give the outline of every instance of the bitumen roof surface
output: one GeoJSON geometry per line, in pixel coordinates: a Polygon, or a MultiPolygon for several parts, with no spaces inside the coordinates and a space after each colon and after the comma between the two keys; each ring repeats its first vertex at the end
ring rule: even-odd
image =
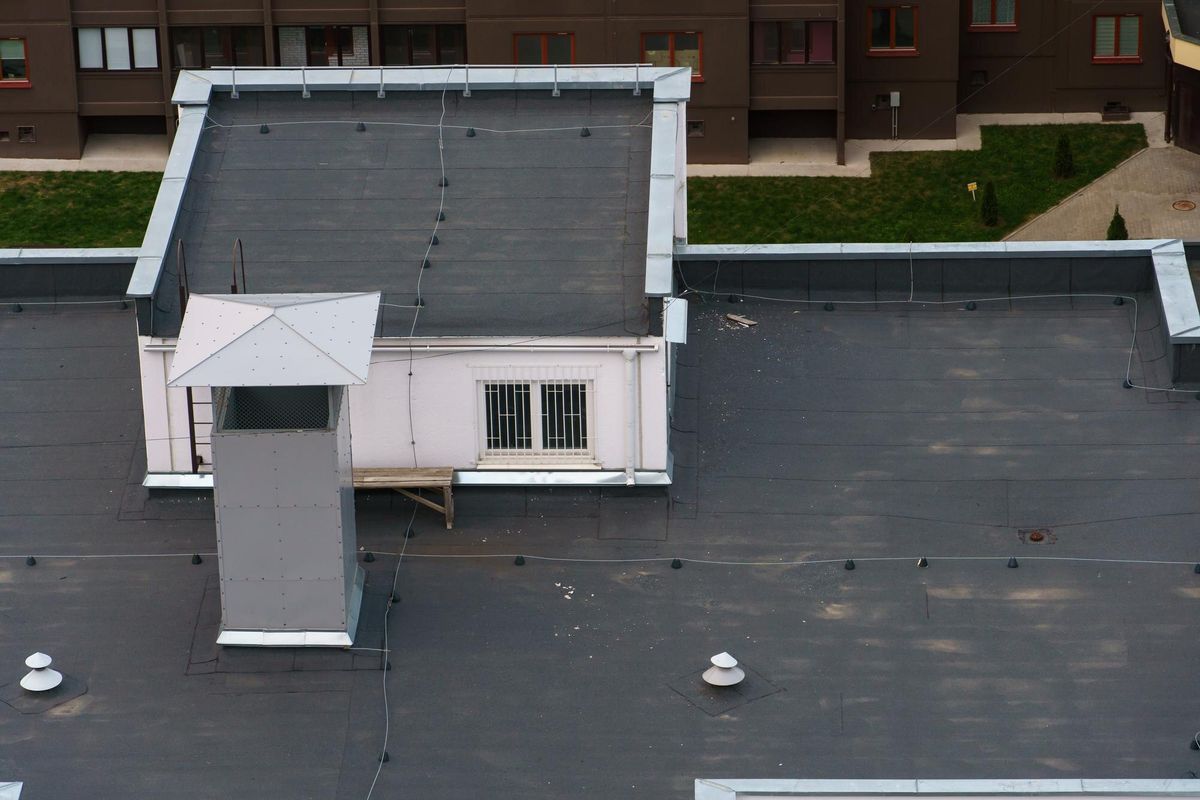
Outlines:
{"type": "Polygon", "coordinates": [[[1182,33],[1193,38],[1200,38],[1200,3],[1196,0],[1171,0],[1177,13],[1182,33]]]}
{"type": "MultiPolygon", "coordinates": [[[[374,797],[455,798],[690,798],[694,778],[1185,777],[1200,769],[1200,754],[1188,748],[1200,719],[1194,684],[1197,638],[1200,402],[1122,387],[1133,304],[1042,302],[965,310],[710,303],[696,301],[677,379],[676,482],[670,491],[458,489],[456,529],[446,532],[432,511],[418,510],[388,625],[391,672],[376,652],[215,649],[215,557],[211,497],[149,496],[138,484],[144,465],[132,310],[0,311],[0,555],[0,621],[0,698],[22,677],[26,655],[42,650],[87,693],[36,714],[0,702],[0,779],[24,780],[27,797],[363,798],[376,771],[384,726],[383,681],[387,680],[390,740],[374,797]],[[730,651],[750,672],[742,691],[722,696],[700,687],[699,672],[720,651],[730,651]],[[724,320],[730,309],[759,322],[746,330],[724,320]]],[[[359,645],[381,646],[382,609],[413,507],[399,495],[363,494],[358,507],[359,542],[373,551],[359,645]]],[[[1153,305],[1143,301],[1138,328],[1154,329],[1153,305]]],[[[1138,351],[1133,375],[1150,380],[1138,351]]]]}
{"type": "MultiPolygon", "coordinates": [[[[235,239],[243,244],[246,288],[253,293],[383,291],[380,336],[409,336],[418,293],[424,303],[415,335],[645,334],[648,329],[645,277],[651,97],[624,91],[509,91],[444,92],[393,92],[381,100],[372,92],[262,93],[243,92],[238,100],[215,94],[182,205],[176,236],[183,240],[188,282],[193,293],[230,292],[235,239]],[[438,245],[428,247],[436,222],[438,245]],[[439,121],[445,146],[439,153],[439,121]],[[448,185],[440,188],[443,164],[448,185]],[[431,268],[421,270],[427,252],[431,268]]],[[[173,336],[179,325],[176,252],[173,246],[160,283],[155,316],[155,334],[173,336]]]]}

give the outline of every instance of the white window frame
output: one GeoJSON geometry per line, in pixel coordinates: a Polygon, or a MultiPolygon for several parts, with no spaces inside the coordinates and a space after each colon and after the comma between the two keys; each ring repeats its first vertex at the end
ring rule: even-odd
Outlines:
{"type": "Polygon", "coordinates": [[[561,467],[568,466],[591,468],[596,467],[595,444],[596,438],[595,415],[595,384],[593,379],[580,377],[548,377],[540,378],[496,376],[476,379],[478,464],[501,469],[507,467],[525,469],[538,465],[561,467]],[[530,439],[532,446],[528,449],[489,449],[487,445],[487,401],[485,393],[487,384],[523,384],[529,386],[530,439]],[[564,384],[583,385],[585,400],[586,448],[567,450],[542,447],[542,386],[546,384],[564,384]]]}
{"type": "Polygon", "coordinates": [[[142,26],[129,27],[117,26],[85,26],[74,29],[77,68],[81,71],[92,72],[142,72],[155,71],[160,68],[158,32],[157,28],[142,26]],[[100,65],[84,64],[84,51],[81,35],[98,38],[99,49],[100,65]],[[118,66],[113,66],[110,49],[118,45],[123,49],[124,60],[118,60],[118,66]],[[146,57],[153,60],[152,64],[145,64],[146,57]]]}

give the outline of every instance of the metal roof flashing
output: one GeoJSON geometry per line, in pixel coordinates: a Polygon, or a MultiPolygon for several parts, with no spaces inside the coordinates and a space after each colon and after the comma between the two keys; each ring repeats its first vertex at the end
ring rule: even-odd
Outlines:
{"type": "Polygon", "coordinates": [[[316,294],[191,295],[168,376],[168,386],[330,386],[366,384],[380,293],[320,293],[316,294]]]}

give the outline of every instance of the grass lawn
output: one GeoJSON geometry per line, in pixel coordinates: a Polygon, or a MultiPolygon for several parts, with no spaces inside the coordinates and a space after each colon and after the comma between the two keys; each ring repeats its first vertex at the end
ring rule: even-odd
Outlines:
{"type": "Polygon", "coordinates": [[[871,178],[791,177],[768,178],[746,177],[690,178],[688,184],[690,243],[979,241],[996,240],[1108,171],[1147,144],[1142,125],[1075,124],[1026,126],[983,126],[980,151],[902,152],[873,153],[871,178]],[[1055,179],[1052,172],[1057,142],[1061,133],[1069,135],[1077,173],[1069,179],[1055,179]],[[995,182],[1001,217],[996,227],[983,226],[978,215],[986,181],[995,182]],[[965,185],[972,180],[979,183],[978,201],[973,201],[965,185]]]}
{"type": "Polygon", "coordinates": [[[162,174],[151,172],[80,172],[0,172],[0,248],[39,247],[135,247],[141,244],[162,174]]]}

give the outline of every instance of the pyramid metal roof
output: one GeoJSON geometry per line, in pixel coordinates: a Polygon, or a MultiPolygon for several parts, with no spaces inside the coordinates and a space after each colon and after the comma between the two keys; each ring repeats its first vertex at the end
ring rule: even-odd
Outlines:
{"type": "Polygon", "coordinates": [[[194,294],[189,298],[168,379],[168,386],[281,386],[362,384],[366,382],[380,298],[379,292],[367,293],[323,293],[212,295],[194,294]]]}

